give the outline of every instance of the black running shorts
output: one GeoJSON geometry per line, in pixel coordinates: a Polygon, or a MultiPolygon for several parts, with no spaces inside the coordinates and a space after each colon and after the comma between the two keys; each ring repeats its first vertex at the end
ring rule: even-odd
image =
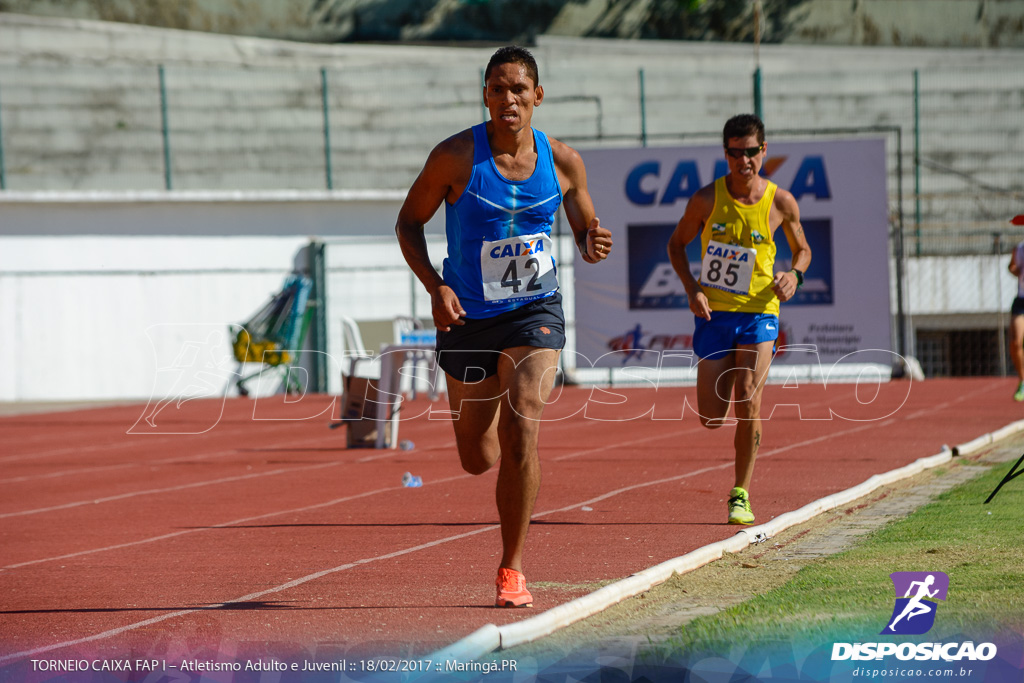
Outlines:
{"type": "Polygon", "coordinates": [[[556,292],[550,296],[524,305],[516,309],[490,318],[478,319],[464,319],[465,325],[452,325],[449,332],[438,330],[436,348],[438,364],[449,375],[458,381],[474,383],[496,374],[502,350],[522,346],[562,350],[565,344],[565,326],[560,293],[556,292]]]}

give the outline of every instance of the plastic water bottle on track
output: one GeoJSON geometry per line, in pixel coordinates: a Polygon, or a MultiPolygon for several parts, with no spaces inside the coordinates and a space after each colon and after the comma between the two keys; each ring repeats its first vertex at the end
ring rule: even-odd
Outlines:
{"type": "Polygon", "coordinates": [[[410,451],[415,448],[415,444],[410,440],[401,440],[399,443],[399,449],[405,451],[410,451]]]}
{"type": "Polygon", "coordinates": [[[403,487],[412,488],[418,487],[422,487],[422,481],[421,477],[413,475],[409,472],[405,472],[402,478],[402,483],[403,487]]]}

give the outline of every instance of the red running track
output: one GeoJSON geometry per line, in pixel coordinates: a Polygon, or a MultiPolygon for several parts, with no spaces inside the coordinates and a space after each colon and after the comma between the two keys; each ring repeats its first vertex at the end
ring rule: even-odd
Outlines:
{"type": "MultiPolygon", "coordinates": [[[[694,389],[564,389],[553,397],[542,432],[543,483],[527,548],[525,571],[536,602],[532,611],[491,608],[500,546],[493,492],[496,471],[475,478],[460,471],[449,421],[431,413],[447,406],[418,401],[405,406],[401,437],[416,442],[413,451],[345,450],[343,430],[328,430],[333,397],[313,396],[289,404],[276,399],[200,401],[164,407],[149,426],[139,420],[148,408],[140,406],[0,418],[0,675],[11,680],[31,677],[26,660],[104,657],[222,659],[264,657],[326,659],[363,654],[417,655],[450,644],[486,624],[524,619],[633,573],[737,533],[724,523],[733,462],[732,429],[704,430],[693,413],[694,389]],[[405,470],[423,477],[422,489],[401,487],[405,470]]],[[[875,386],[769,386],[766,390],[764,440],[751,490],[759,523],[908,463],[1021,419],[1010,379],[982,379],[897,381],[875,386]]]]}

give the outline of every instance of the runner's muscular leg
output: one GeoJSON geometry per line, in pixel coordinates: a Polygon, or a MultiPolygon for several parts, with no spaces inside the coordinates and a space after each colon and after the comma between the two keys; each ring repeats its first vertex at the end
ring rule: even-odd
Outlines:
{"type": "Polygon", "coordinates": [[[501,456],[497,430],[499,409],[504,398],[497,374],[493,375],[480,382],[464,383],[447,374],[447,390],[458,452],[463,469],[470,474],[478,475],[488,471],[501,456]]]}
{"type": "Polygon", "coordinates": [[[773,356],[774,341],[767,341],[756,344],[739,346],[736,353],[735,403],[738,422],[734,442],[736,454],[735,467],[735,486],[749,490],[757,452],[761,442],[762,428],[760,414],[762,395],[767,375],[773,356]]]}
{"type": "Polygon", "coordinates": [[[540,486],[541,474],[538,450],[538,444],[542,413],[552,390],[559,354],[558,350],[529,347],[515,347],[505,350],[506,355],[499,362],[498,375],[507,397],[501,408],[497,430],[502,453],[496,489],[496,499],[501,527],[503,554],[500,566],[522,571],[522,556],[531,516],[540,486]]]}
{"type": "Polygon", "coordinates": [[[718,358],[701,359],[698,364],[697,383],[698,414],[702,426],[712,429],[717,429],[729,423],[727,419],[731,405],[731,397],[735,380],[735,351],[718,358]]]}
{"type": "Polygon", "coordinates": [[[1009,334],[1010,332],[1010,337],[1009,348],[1011,359],[1018,376],[1018,381],[1024,381],[1024,315],[1016,315],[1011,318],[1009,334]]]}

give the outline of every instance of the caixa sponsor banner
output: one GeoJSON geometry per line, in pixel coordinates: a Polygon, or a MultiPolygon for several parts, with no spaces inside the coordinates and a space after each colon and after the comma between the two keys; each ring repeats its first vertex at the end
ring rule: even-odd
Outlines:
{"type": "MultiPolygon", "coordinates": [[[[653,357],[648,352],[677,351],[690,352],[686,354],[671,354],[666,358],[658,357],[659,362],[653,366],[668,365],[681,365],[671,359],[687,359],[689,365],[695,365],[697,359],[692,355],[693,343],[693,333],[680,333],[670,330],[646,330],[641,324],[637,324],[606,341],[604,355],[614,351],[622,366],[636,360],[640,365],[651,366],[653,357]]],[[[792,337],[792,332],[786,324],[780,324],[780,328],[775,360],[782,358],[793,351],[786,345],[792,337]]],[[[803,357],[806,364],[820,364],[818,358],[811,359],[806,353],[803,357]]],[[[869,362],[874,359],[863,358],[858,360],[869,362]]]]}
{"type": "Polygon", "coordinates": [[[628,354],[637,354],[643,351],[684,350],[692,350],[693,334],[681,334],[668,331],[653,331],[645,330],[638,324],[623,334],[609,340],[607,344],[608,350],[628,354]]]}
{"type": "Polygon", "coordinates": [[[904,661],[988,661],[994,659],[998,653],[997,645],[988,642],[978,644],[968,641],[942,643],[934,642],[912,643],[874,642],[856,643],[834,643],[831,657],[832,661],[851,660],[857,661],[880,660],[891,657],[904,661]]]}
{"type": "MultiPolygon", "coordinates": [[[[644,350],[687,348],[695,326],[687,295],[667,255],[667,243],[694,192],[728,172],[721,146],[587,150],[588,182],[602,225],[612,230],[616,248],[599,269],[577,260],[575,271],[577,351],[604,367],[643,364],[644,350]],[[617,353],[631,339],[637,343],[637,354],[617,353]]],[[[774,143],[769,137],[763,175],[798,199],[802,227],[813,256],[796,297],[781,305],[780,326],[787,334],[786,344],[814,347],[816,363],[847,362],[862,349],[892,349],[889,280],[888,220],[884,140],[844,140],[774,143]]],[[[791,269],[791,250],[783,231],[777,228],[769,237],[776,245],[775,272],[791,269]]],[[[703,256],[699,237],[686,247],[691,270],[699,275],[703,256]]],[[[799,354],[784,354],[775,361],[800,364],[805,358],[799,354]]]]}
{"type": "MultiPolygon", "coordinates": [[[[682,283],[668,259],[666,246],[676,224],[634,224],[626,226],[626,245],[630,254],[628,269],[629,295],[628,305],[630,310],[688,309],[689,301],[682,283]]],[[[804,284],[790,301],[786,302],[786,307],[833,303],[832,232],[831,221],[826,219],[809,219],[801,222],[814,258],[804,277],[804,284]]],[[[695,240],[687,246],[687,256],[695,279],[699,279],[702,257],[700,241],[695,240]]],[[[776,265],[782,270],[791,263],[792,255],[788,242],[782,240],[777,243],[776,265]]]]}

